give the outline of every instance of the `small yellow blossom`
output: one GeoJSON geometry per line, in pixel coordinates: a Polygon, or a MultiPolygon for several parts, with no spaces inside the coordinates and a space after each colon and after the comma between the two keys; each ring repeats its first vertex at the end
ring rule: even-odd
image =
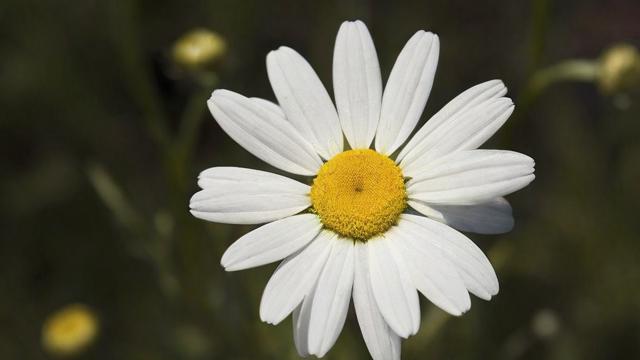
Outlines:
{"type": "Polygon", "coordinates": [[[173,59],[176,64],[188,69],[203,69],[219,61],[226,53],[227,45],[223,37],[216,33],[205,29],[196,29],[184,35],[175,42],[173,49],[173,59]]]}
{"type": "Polygon", "coordinates": [[[50,315],[43,325],[42,332],[42,342],[43,346],[49,353],[60,356],[68,356],[76,354],[87,348],[95,339],[98,333],[99,327],[98,321],[94,312],[86,306],[81,304],[73,304],[65,307],[50,315]]]}
{"type": "Polygon", "coordinates": [[[614,93],[620,90],[623,90],[633,85],[640,83],[640,54],[634,46],[626,44],[620,44],[612,47],[604,53],[600,61],[600,65],[599,84],[602,90],[606,93],[614,93]]]}

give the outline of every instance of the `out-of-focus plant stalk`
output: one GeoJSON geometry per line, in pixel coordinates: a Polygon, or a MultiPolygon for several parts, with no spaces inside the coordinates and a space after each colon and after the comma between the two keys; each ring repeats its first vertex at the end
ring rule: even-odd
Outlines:
{"type": "Polygon", "coordinates": [[[169,250],[166,245],[166,238],[159,230],[156,234],[150,230],[150,226],[134,207],[126,196],[121,188],[103,166],[98,164],[90,164],[87,169],[87,175],[98,196],[113,215],[117,222],[138,241],[128,244],[132,252],[145,259],[151,260],[156,267],[163,291],[171,298],[177,293],[176,281],[169,258],[169,250]]]}
{"type": "Polygon", "coordinates": [[[530,75],[540,66],[543,57],[546,41],[545,41],[549,27],[549,14],[550,0],[533,0],[531,3],[532,18],[531,31],[531,36],[528,55],[527,74],[530,75]]]}
{"type": "Polygon", "coordinates": [[[566,60],[559,63],[540,70],[536,71],[529,80],[520,100],[522,105],[526,107],[532,103],[547,87],[555,83],[568,81],[579,82],[593,82],[597,80],[599,72],[599,65],[597,61],[589,60],[579,60],[566,60]]]}
{"type": "Polygon", "coordinates": [[[100,198],[114,216],[117,222],[132,232],[136,233],[140,233],[144,225],[141,217],[126,198],[120,188],[113,179],[101,165],[96,164],[88,165],[87,173],[90,181],[100,198]]]}
{"type": "Polygon", "coordinates": [[[210,96],[212,89],[216,86],[218,79],[215,73],[202,73],[200,77],[199,86],[200,88],[193,93],[188,102],[180,120],[180,127],[177,140],[178,151],[183,159],[191,159],[194,145],[197,138],[197,132],[200,127],[206,108],[206,101],[210,96]]]}
{"type": "MultiPolygon", "coordinates": [[[[206,110],[206,102],[212,90],[218,84],[218,78],[215,70],[225,57],[227,52],[227,45],[225,39],[220,35],[212,31],[202,28],[197,28],[186,33],[176,40],[172,48],[172,60],[175,66],[182,75],[194,82],[197,88],[193,91],[180,119],[180,126],[175,143],[175,151],[180,163],[188,165],[191,158],[194,144],[197,137],[197,133],[206,110]]],[[[184,170],[191,170],[187,165],[184,170]]]]}
{"type": "Polygon", "coordinates": [[[219,63],[226,53],[226,43],[220,35],[205,29],[196,29],[180,37],[174,44],[172,54],[174,64],[185,78],[195,85],[180,118],[178,133],[172,141],[170,154],[171,170],[173,174],[172,201],[175,216],[180,235],[180,241],[175,244],[185,293],[191,303],[202,309],[208,309],[207,287],[202,285],[210,279],[204,278],[207,261],[204,249],[203,227],[198,225],[188,212],[188,192],[193,170],[193,151],[198,135],[198,131],[207,108],[206,101],[218,81],[214,66],[219,63]]]}
{"type": "Polygon", "coordinates": [[[135,2],[129,1],[111,1],[109,7],[111,12],[110,16],[113,41],[121,61],[124,78],[130,94],[134,98],[142,113],[142,119],[152,138],[159,147],[164,147],[169,141],[169,133],[167,127],[167,118],[166,113],[161,104],[157,90],[153,83],[149,69],[144,63],[135,20],[135,2]]]}
{"type": "MultiPolygon", "coordinates": [[[[177,269],[183,269],[179,275],[185,300],[198,308],[205,306],[203,294],[206,290],[200,285],[202,281],[199,277],[202,253],[199,232],[188,213],[188,183],[187,178],[192,165],[191,159],[198,128],[205,110],[206,99],[217,79],[213,72],[208,72],[198,67],[206,62],[206,54],[214,54],[218,57],[222,52],[192,52],[204,39],[206,45],[211,46],[213,37],[201,31],[197,35],[194,42],[193,38],[189,39],[186,54],[198,54],[200,65],[189,68],[190,74],[193,74],[199,88],[190,99],[182,117],[179,132],[173,137],[168,130],[168,117],[148,67],[144,62],[135,19],[136,11],[135,2],[121,0],[110,3],[112,35],[120,59],[124,74],[123,78],[133,99],[142,113],[141,118],[151,138],[158,147],[164,168],[168,188],[169,214],[175,226],[174,234],[165,241],[156,243],[163,248],[162,253],[172,253],[175,249],[180,263],[177,269]],[[176,241],[176,234],[180,234],[180,242],[176,241]]],[[[226,45],[218,41],[219,48],[223,50],[226,45]]]]}
{"type": "Polygon", "coordinates": [[[640,54],[636,48],[628,44],[617,44],[604,51],[600,58],[592,59],[573,59],[565,60],[545,68],[540,69],[532,73],[519,99],[521,114],[525,110],[551,85],[562,82],[583,82],[596,84],[601,92],[606,95],[614,94],[638,85],[640,81],[640,54]]]}
{"type": "Polygon", "coordinates": [[[191,94],[180,118],[180,123],[177,135],[171,144],[171,164],[180,192],[181,199],[185,199],[187,189],[189,185],[188,180],[193,168],[193,153],[198,135],[198,131],[202,123],[206,109],[206,102],[218,81],[217,75],[213,72],[203,71],[193,74],[197,83],[197,87],[191,94]]]}
{"type": "Polygon", "coordinates": [[[636,48],[627,44],[618,44],[607,49],[599,59],[569,59],[533,72],[519,98],[519,114],[526,113],[529,107],[548,87],[554,84],[564,82],[582,82],[596,84],[601,92],[606,95],[614,94],[638,85],[640,81],[640,54],[636,48]]]}

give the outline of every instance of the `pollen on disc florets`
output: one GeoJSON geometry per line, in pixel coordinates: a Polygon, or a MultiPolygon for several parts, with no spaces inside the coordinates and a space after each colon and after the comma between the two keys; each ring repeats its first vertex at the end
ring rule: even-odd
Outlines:
{"type": "Polygon", "coordinates": [[[383,233],[396,223],[399,216],[406,207],[407,198],[404,180],[401,170],[391,159],[370,149],[357,149],[343,152],[335,156],[322,166],[313,182],[311,189],[311,198],[313,209],[318,215],[325,227],[343,236],[357,240],[365,241],[374,236],[383,233]]]}

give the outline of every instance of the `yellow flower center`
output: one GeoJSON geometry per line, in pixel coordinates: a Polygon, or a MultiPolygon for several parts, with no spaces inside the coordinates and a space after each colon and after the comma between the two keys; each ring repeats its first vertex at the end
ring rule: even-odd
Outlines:
{"type": "Polygon", "coordinates": [[[332,158],[321,167],[311,187],[311,199],[313,208],[320,218],[325,227],[345,237],[361,241],[365,241],[374,236],[383,233],[396,223],[399,216],[405,209],[407,199],[404,180],[401,170],[391,159],[370,149],[358,149],[343,152],[332,158]]]}

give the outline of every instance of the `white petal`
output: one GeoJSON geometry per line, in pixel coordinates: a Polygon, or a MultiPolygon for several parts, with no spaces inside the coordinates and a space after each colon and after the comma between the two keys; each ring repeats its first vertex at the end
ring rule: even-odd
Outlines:
{"type": "Polygon", "coordinates": [[[309,191],[309,186],[283,176],[263,171],[232,167],[216,167],[205,170],[200,174],[198,184],[204,189],[194,194],[190,201],[191,213],[196,217],[210,221],[235,224],[258,224],[272,221],[296,214],[310,206],[309,191]]]}
{"type": "Polygon", "coordinates": [[[343,327],[348,310],[352,289],[354,273],[354,245],[352,240],[339,238],[334,240],[329,258],[319,278],[311,309],[308,337],[309,352],[319,357],[323,357],[335,343],[343,327]]]}
{"type": "Polygon", "coordinates": [[[198,184],[202,189],[209,190],[217,190],[222,193],[227,192],[223,187],[232,184],[242,184],[245,188],[245,190],[254,193],[259,193],[267,191],[301,194],[308,194],[310,190],[309,186],[287,177],[269,172],[252,169],[236,167],[214,167],[205,170],[200,173],[198,177],[198,184]]]}
{"type": "Polygon", "coordinates": [[[286,116],[280,107],[276,104],[268,100],[262,99],[263,98],[252,97],[251,100],[261,106],[267,111],[271,112],[275,115],[281,118],[286,118],[286,116]]]}
{"type": "Polygon", "coordinates": [[[315,175],[322,163],[310,143],[306,141],[296,129],[275,111],[266,109],[265,104],[245,97],[227,90],[216,90],[207,102],[210,110],[215,119],[230,137],[252,154],[273,166],[295,174],[311,176],[315,175]]]}
{"type": "Polygon", "coordinates": [[[382,91],[382,80],[377,56],[373,41],[365,24],[360,21],[344,22],[341,26],[337,36],[334,53],[333,66],[333,76],[334,90],[337,108],[342,128],[351,148],[369,148],[377,127],[380,114],[382,91]]]}
{"type": "Polygon", "coordinates": [[[408,42],[400,53],[392,70],[383,94],[380,121],[378,125],[375,143],[375,147],[378,152],[389,155],[401,146],[411,133],[422,114],[431,90],[437,65],[439,53],[439,37],[430,32],[418,31],[408,42]]]}
{"type": "Polygon", "coordinates": [[[354,305],[358,321],[364,340],[373,360],[400,360],[401,348],[401,342],[400,338],[387,324],[379,310],[371,286],[371,281],[369,265],[367,244],[356,241],[355,268],[355,274],[353,290],[353,297],[354,305]]]}
{"type": "Polygon", "coordinates": [[[410,200],[418,200],[433,204],[465,205],[482,203],[518,190],[530,183],[534,178],[534,161],[530,157],[516,152],[499,150],[472,150],[456,152],[435,161],[423,171],[416,173],[407,184],[407,192],[410,200]]]}
{"type": "Polygon", "coordinates": [[[343,138],[336,110],[325,88],[312,68],[303,57],[293,50],[287,47],[281,47],[278,49],[270,52],[267,57],[267,69],[270,82],[280,105],[286,115],[287,119],[295,127],[323,158],[329,159],[343,150],[343,138]]]}
{"type": "Polygon", "coordinates": [[[331,241],[337,236],[329,231],[323,230],[307,247],[285,259],[278,267],[270,279],[263,293],[260,308],[260,316],[263,321],[274,325],[279,323],[291,313],[302,301],[304,297],[308,295],[315,284],[328,257],[331,247],[331,241]]]}
{"type": "Polygon", "coordinates": [[[312,289],[304,299],[301,305],[296,308],[293,313],[292,318],[294,342],[298,354],[302,357],[306,357],[310,355],[309,348],[309,331],[311,310],[317,284],[314,284],[312,289]]]}
{"type": "Polygon", "coordinates": [[[443,156],[457,151],[476,149],[497,131],[511,114],[514,108],[511,100],[507,98],[494,99],[463,114],[457,122],[447,122],[432,134],[436,134],[424,141],[426,149],[411,154],[416,157],[406,157],[401,163],[401,167],[405,176],[413,176],[426,168],[443,156]]]}
{"type": "Polygon", "coordinates": [[[483,234],[499,234],[511,231],[514,225],[514,221],[511,207],[505,198],[497,198],[484,203],[473,205],[436,205],[430,204],[417,200],[409,200],[408,205],[424,215],[444,223],[458,230],[483,234]]]}
{"type": "Polygon", "coordinates": [[[400,163],[405,173],[419,171],[421,166],[436,155],[446,154],[455,150],[476,148],[492,135],[506,120],[513,110],[511,99],[503,98],[497,102],[501,107],[495,108],[496,100],[502,97],[508,91],[501,80],[492,80],[473,87],[465,91],[452,100],[433,116],[427,122],[410,140],[398,155],[396,161],[400,163]],[[469,137],[475,137],[474,141],[467,142],[463,141],[469,137]]]}
{"type": "Polygon", "coordinates": [[[369,254],[369,265],[372,289],[379,309],[388,325],[392,328],[395,333],[404,338],[414,334],[418,331],[420,323],[420,311],[418,295],[407,268],[394,247],[394,238],[372,238],[367,243],[369,254]]]}
{"type": "Polygon", "coordinates": [[[405,227],[413,228],[413,232],[423,234],[423,239],[438,247],[445,255],[456,267],[468,290],[478,297],[487,300],[497,293],[499,289],[497,277],[489,261],[484,254],[472,241],[462,234],[446,225],[422,216],[415,215],[403,214],[401,218],[404,222],[405,227]]]}
{"type": "Polygon", "coordinates": [[[283,219],[267,224],[244,235],[230,246],[222,256],[221,263],[227,271],[235,271],[259,266],[281,260],[302,248],[315,238],[321,229],[321,222],[316,214],[302,214],[283,219]]]}
{"type": "Polygon", "coordinates": [[[455,267],[443,254],[441,250],[427,239],[423,231],[415,231],[416,226],[401,218],[399,223],[389,231],[389,236],[397,242],[396,246],[401,252],[410,271],[414,286],[434,304],[453,315],[458,316],[467,311],[471,305],[470,298],[464,283],[455,267]]]}

